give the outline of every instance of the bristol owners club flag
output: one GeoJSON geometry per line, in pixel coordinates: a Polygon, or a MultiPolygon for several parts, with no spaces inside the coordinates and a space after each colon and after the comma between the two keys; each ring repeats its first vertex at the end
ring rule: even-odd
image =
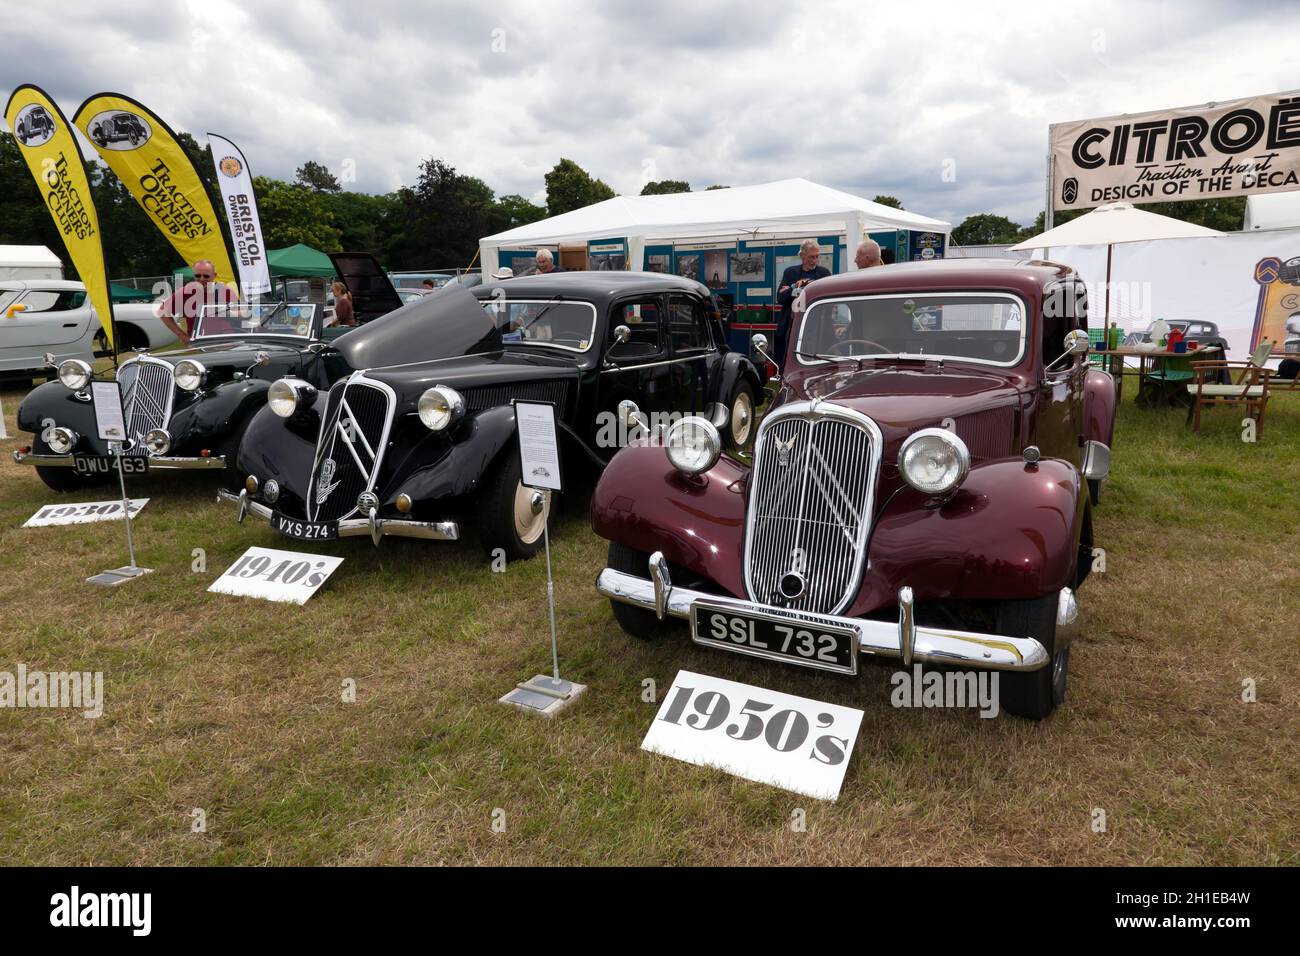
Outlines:
{"type": "Polygon", "coordinates": [[[251,175],[247,161],[237,146],[225,138],[209,132],[208,138],[217,174],[217,181],[231,233],[239,276],[242,297],[259,296],[272,290],[251,175]]]}
{"type": "Polygon", "coordinates": [[[87,170],[71,126],[53,100],[37,86],[24,84],[12,94],[5,111],[6,119],[22,154],[42,193],[45,205],[52,216],[71,259],[86,289],[92,305],[102,325],[109,347],[116,352],[112,307],[100,228],[92,198],[87,170]]]}
{"type": "Polygon", "coordinates": [[[88,98],[79,108],[73,121],[188,265],[205,258],[214,264],[217,282],[231,286],[235,279],[216,211],[194,165],[170,128],[135,100],[119,94],[101,93],[88,98]]]}

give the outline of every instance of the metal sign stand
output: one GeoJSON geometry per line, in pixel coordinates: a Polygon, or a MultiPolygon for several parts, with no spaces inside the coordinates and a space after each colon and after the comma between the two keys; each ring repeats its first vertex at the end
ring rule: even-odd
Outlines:
{"type": "MultiPolygon", "coordinates": [[[[552,650],[552,672],[550,676],[539,674],[524,682],[517,684],[516,688],[499,699],[500,703],[514,706],[531,713],[552,716],[570,705],[587,689],[587,685],[577,684],[561,678],[558,660],[558,641],[555,608],[554,586],[549,539],[549,495],[533,487],[530,502],[534,514],[542,514],[543,534],[547,573],[547,591],[552,650]]],[[[518,416],[518,405],[523,403],[515,402],[518,416]]]]}
{"type": "Polygon", "coordinates": [[[105,571],[86,579],[87,583],[105,586],[116,586],[152,572],[152,569],[137,567],[134,552],[130,509],[130,500],[127,494],[122,462],[123,442],[109,441],[109,448],[115,458],[120,481],[128,550],[129,562],[127,566],[105,571]]]}

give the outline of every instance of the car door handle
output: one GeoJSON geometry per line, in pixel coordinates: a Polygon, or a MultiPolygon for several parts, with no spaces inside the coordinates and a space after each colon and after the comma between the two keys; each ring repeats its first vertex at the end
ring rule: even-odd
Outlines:
{"type": "Polygon", "coordinates": [[[78,327],[78,323],[63,323],[63,328],[74,328],[78,327]]]}

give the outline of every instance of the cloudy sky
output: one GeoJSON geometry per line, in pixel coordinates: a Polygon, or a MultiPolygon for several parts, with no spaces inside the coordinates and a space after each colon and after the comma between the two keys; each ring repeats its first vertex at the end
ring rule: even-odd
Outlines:
{"type": "Polygon", "coordinates": [[[0,88],[30,82],[45,88],[69,114],[94,91],[124,92],[147,104],[176,129],[224,134],[241,145],[255,173],[288,178],[305,159],[321,160],[358,190],[380,192],[414,181],[419,161],[434,156],[486,181],[498,193],[544,199],[543,174],[568,156],[621,193],[636,193],[648,179],[685,179],[698,189],[714,183],[740,185],[798,176],[862,195],[896,194],[908,209],[958,222],[971,213],[993,211],[1027,223],[1042,209],[1047,128],[1053,122],[1206,102],[1300,88],[1300,6],[1293,2],[1139,4],[1129,3],[785,3],[654,0],[627,2],[311,2],[64,0],[51,20],[48,4],[6,5],[6,54],[0,61],[0,88]]]}

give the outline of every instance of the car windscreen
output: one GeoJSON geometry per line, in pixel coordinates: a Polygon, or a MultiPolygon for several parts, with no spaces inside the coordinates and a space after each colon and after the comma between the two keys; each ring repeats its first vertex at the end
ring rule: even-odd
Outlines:
{"type": "Polygon", "coordinates": [[[801,323],[797,347],[799,363],[810,364],[842,358],[865,359],[896,357],[947,359],[1008,366],[1017,363],[1023,354],[1027,325],[1026,309],[1021,299],[1009,293],[935,293],[880,295],[819,300],[810,307],[801,323]]]}
{"type": "Polygon", "coordinates": [[[590,302],[554,299],[518,299],[494,298],[483,301],[483,306],[500,331],[502,342],[544,346],[578,352],[586,351],[593,344],[597,312],[594,305],[590,302]]]}
{"type": "Polygon", "coordinates": [[[234,303],[227,305],[206,306],[195,322],[191,338],[238,335],[262,336],[266,335],[291,336],[307,339],[311,337],[317,305],[311,304],[290,304],[284,303],[256,304],[234,303]]]}

